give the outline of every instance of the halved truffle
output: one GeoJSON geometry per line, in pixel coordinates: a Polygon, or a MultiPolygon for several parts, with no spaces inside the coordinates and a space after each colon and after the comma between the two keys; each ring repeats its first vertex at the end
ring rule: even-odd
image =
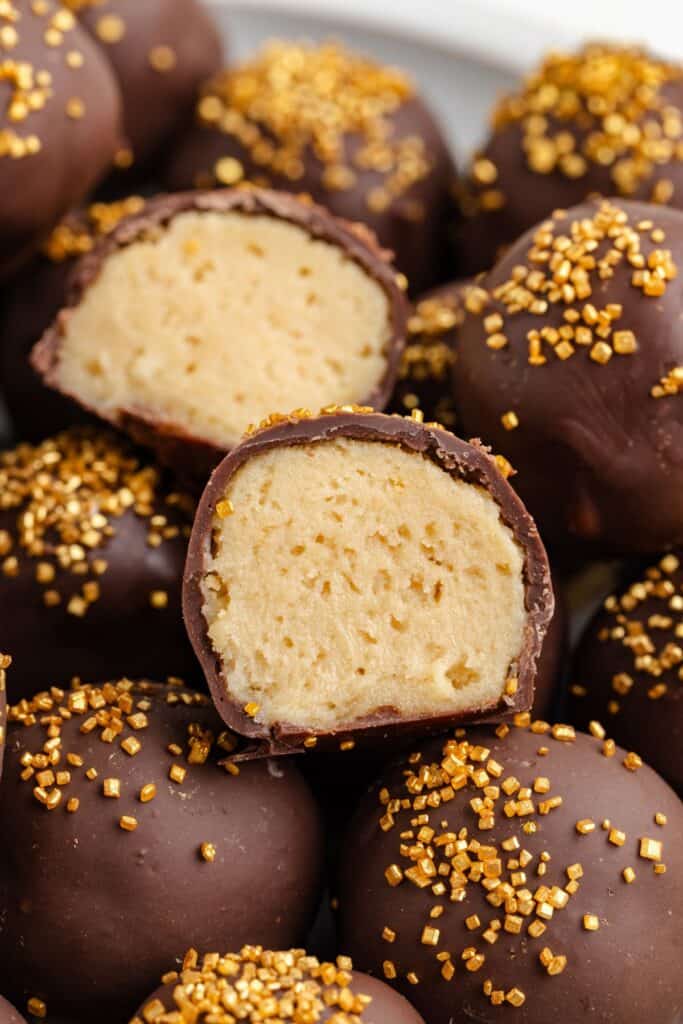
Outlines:
{"type": "Polygon", "coordinates": [[[317,418],[288,418],[247,438],[218,468],[203,495],[191,536],[184,588],[184,617],[220,713],[238,732],[267,744],[310,745],[337,737],[442,728],[453,722],[502,716],[531,705],[536,665],[554,605],[547,561],[536,527],[486,450],[414,420],[357,411],[331,410],[317,418]]]}
{"type": "Polygon", "coordinates": [[[150,201],[141,214],[125,220],[83,260],[73,280],[70,304],[34,350],[33,362],[48,383],[110,422],[124,427],[181,469],[202,472],[236,444],[247,427],[275,408],[363,402],[383,409],[392,390],[404,341],[406,306],[397,277],[367,232],[357,231],[320,208],[291,196],[258,190],[235,190],[228,192],[192,193],[150,201]]]}
{"type": "Polygon", "coordinates": [[[163,181],[168,189],[207,188],[249,181],[277,189],[303,191],[336,215],[368,225],[395,256],[396,265],[407,276],[413,295],[452,277],[451,235],[456,213],[454,190],[456,171],[443,132],[408,74],[359,55],[336,43],[311,44],[275,40],[242,65],[225,70],[206,83],[196,106],[195,123],[170,153],[163,181]]]}
{"type": "Polygon", "coordinates": [[[238,1020],[248,1024],[255,1024],[272,1019],[284,1024],[425,1024],[409,1002],[381,981],[354,971],[349,957],[339,956],[335,962],[324,963],[300,949],[272,952],[259,945],[250,945],[233,954],[209,953],[200,958],[196,950],[190,950],[183,960],[182,969],[165,975],[163,985],[145,1001],[130,1024],[228,1024],[238,1020]]]}
{"type": "Polygon", "coordinates": [[[46,386],[30,363],[31,350],[67,302],[70,278],[79,259],[92,250],[98,240],[112,232],[121,219],[143,209],[144,201],[141,196],[132,195],[111,203],[96,202],[85,208],[70,211],[53,230],[30,260],[12,279],[11,288],[5,289],[0,306],[0,392],[9,412],[14,436],[24,441],[39,442],[63,429],[92,419],[77,403],[46,386]]]}

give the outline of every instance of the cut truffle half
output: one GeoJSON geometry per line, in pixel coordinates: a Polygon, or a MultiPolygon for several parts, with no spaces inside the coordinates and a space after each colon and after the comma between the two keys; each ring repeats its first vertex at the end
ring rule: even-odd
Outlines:
{"type": "Polygon", "coordinates": [[[214,474],[202,498],[192,534],[184,586],[184,610],[189,632],[221,715],[235,730],[271,746],[347,742],[346,737],[441,729],[455,722],[496,718],[531,706],[537,659],[554,605],[547,560],[535,526],[486,449],[414,420],[339,409],[314,418],[292,418],[255,432],[227,457],[214,474]]]}
{"type": "Polygon", "coordinates": [[[399,279],[368,231],[355,229],[315,205],[291,196],[258,190],[185,194],[151,201],[142,213],[126,219],[80,263],[73,278],[70,303],[34,350],[33,362],[48,384],[157,449],[162,457],[183,469],[203,470],[236,445],[247,427],[275,409],[361,402],[383,409],[392,390],[404,342],[406,307],[399,279]]]}

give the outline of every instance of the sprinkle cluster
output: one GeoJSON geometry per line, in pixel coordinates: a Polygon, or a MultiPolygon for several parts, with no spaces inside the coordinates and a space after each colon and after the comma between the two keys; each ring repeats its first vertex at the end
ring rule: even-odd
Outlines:
{"type": "Polygon", "coordinates": [[[462,293],[455,291],[450,291],[421,300],[417,303],[408,323],[409,336],[399,370],[399,379],[414,387],[414,391],[408,391],[402,395],[401,401],[408,413],[422,405],[420,392],[431,385],[443,389],[434,407],[434,418],[447,427],[452,428],[456,418],[449,385],[450,372],[455,359],[454,334],[464,321],[465,311],[462,293]]]}
{"type": "Polygon", "coordinates": [[[617,272],[628,274],[631,286],[648,298],[659,299],[679,273],[670,250],[661,247],[666,240],[665,232],[650,220],[631,221],[627,212],[608,201],[602,201],[592,217],[570,220],[565,211],[558,211],[535,232],[525,263],[515,266],[506,281],[489,291],[475,285],[467,291],[465,302],[467,311],[482,318],[487,346],[494,351],[506,348],[511,342],[506,331],[508,321],[518,316],[532,316],[547,320],[554,313],[561,312],[563,322],[557,327],[548,323],[526,331],[528,365],[542,367],[551,359],[568,360],[584,349],[592,361],[604,367],[615,356],[631,356],[638,352],[640,340],[624,320],[624,307],[619,303],[596,304],[591,299],[601,283],[614,277],[617,272]],[[644,239],[656,246],[647,253],[642,250],[644,239]]]}
{"type": "MultiPolygon", "coordinates": [[[[615,673],[611,680],[613,695],[606,708],[611,715],[618,714],[624,701],[635,686],[646,687],[650,700],[660,700],[683,682],[683,569],[679,555],[671,553],[662,557],[658,563],[650,568],[621,595],[610,595],[603,606],[609,617],[609,624],[602,627],[597,635],[600,641],[611,646],[616,645],[624,651],[632,664],[632,671],[615,673]]],[[[580,683],[571,688],[575,696],[585,696],[587,690],[580,683]]]]}
{"type": "MultiPolygon", "coordinates": [[[[42,37],[46,51],[64,49],[63,61],[66,67],[74,71],[82,67],[85,58],[81,51],[72,46],[70,34],[76,26],[76,20],[72,12],[61,5],[45,0],[31,0],[30,15],[21,12],[13,0],[0,0],[0,81],[9,84],[10,96],[4,114],[5,125],[0,131],[0,158],[22,159],[39,154],[43,146],[39,135],[30,130],[32,116],[45,110],[54,97],[52,72],[33,64],[28,53],[22,53],[22,17],[33,16],[44,19],[42,37]],[[29,131],[19,132],[20,126],[25,126],[29,131]]],[[[80,96],[72,95],[66,99],[65,112],[70,119],[81,119],[86,113],[86,104],[80,96]]]]}
{"type": "MultiPolygon", "coordinates": [[[[432,951],[444,983],[453,982],[460,970],[482,974],[482,992],[492,1005],[522,1006],[528,996],[518,985],[506,990],[497,986],[488,961],[492,947],[503,938],[507,949],[511,936],[519,936],[518,958],[535,957],[550,977],[563,973],[569,962],[565,952],[553,947],[552,922],[578,895],[586,869],[581,863],[553,866],[553,854],[545,848],[537,856],[525,847],[525,839],[541,829],[543,817],[560,812],[564,799],[544,773],[529,779],[519,779],[494,757],[488,747],[469,742],[463,729],[443,743],[440,760],[427,764],[419,753],[410,755],[400,792],[379,791],[382,814],[378,824],[385,833],[397,831],[397,859],[386,867],[385,878],[388,887],[413,886],[425,893],[424,921],[418,927],[418,942],[432,951]],[[465,903],[473,886],[482,891],[492,912],[485,918],[464,911],[463,948],[457,951],[444,947],[439,920],[450,912],[447,905],[465,903]],[[447,820],[436,818],[462,791],[467,793],[477,827],[452,830],[447,820]],[[519,821],[519,832],[499,842],[486,838],[501,820],[519,821]]],[[[539,736],[539,758],[551,753],[545,742],[573,743],[576,737],[572,727],[531,721],[528,713],[516,716],[513,728],[524,728],[539,736]]],[[[400,917],[397,924],[384,923],[381,934],[388,947],[383,972],[389,981],[401,975],[414,986],[422,981],[416,971],[391,960],[390,949],[404,923],[400,917]]],[[[628,837],[610,822],[585,818],[567,825],[583,837],[602,830],[607,846],[622,847],[628,837]]],[[[662,840],[648,836],[639,837],[640,858],[652,863],[656,874],[665,873],[662,840]]],[[[615,757],[616,747],[596,722],[591,732],[602,741],[601,753],[607,757],[615,757]]],[[[582,928],[590,933],[600,930],[601,921],[590,905],[582,916],[582,928]]],[[[615,865],[615,882],[632,883],[637,875],[630,864],[620,871],[615,865]]],[[[624,760],[624,769],[637,772],[643,762],[630,753],[624,760]]],[[[495,734],[502,740],[510,733],[510,725],[499,725],[495,734]]],[[[667,823],[664,815],[655,815],[653,823],[660,828],[667,823]]]]}
{"type": "MultiPolygon", "coordinates": [[[[526,79],[520,92],[503,99],[493,114],[493,131],[501,131],[513,124],[520,126],[522,147],[528,169],[537,174],[557,173],[571,180],[587,176],[592,167],[608,169],[614,193],[630,197],[645,183],[652,181],[649,200],[666,204],[673,196],[674,184],[662,172],[671,164],[683,161],[683,116],[671,93],[683,89],[683,68],[651,57],[635,48],[591,44],[574,54],[551,53],[537,70],[526,79]]],[[[478,157],[472,165],[472,180],[482,190],[477,198],[482,209],[498,209],[507,201],[498,181],[498,168],[489,157],[478,157]]]]}
{"type": "Polygon", "coordinates": [[[109,203],[95,203],[88,207],[82,216],[70,216],[60,223],[52,232],[43,245],[42,252],[51,261],[57,263],[76,258],[91,251],[97,240],[111,233],[124,218],[141,212],[144,208],[145,200],[138,196],[131,196],[109,203]]]}
{"type": "MultiPolygon", "coordinates": [[[[116,801],[125,793],[126,781],[119,777],[100,778],[99,772],[75,749],[71,749],[63,733],[64,723],[80,719],[79,736],[95,734],[103,744],[116,745],[130,758],[135,758],[142,749],[150,719],[163,704],[169,707],[206,707],[210,702],[204,695],[185,690],[179,680],[170,680],[167,686],[124,679],[99,686],[75,684],[69,692],[53,688],[21,702],[10,709],[8,721],[28,728],[38,725],[43,729],[42,741],[33,751],[26,750],[21,757],[21,780],[32,786],[34,799],[47,810],[53,812],[60,808],[71,814],[78,812],[81,803],[77,795],[69,795],[70,789],[80,776],[98,788],[103,798],[116,801]]],[[[170,759],[166,777],[173,785],[182,785],[193,766],[206,764],[214,749],[230,754],[237,747],[234,737],[226,731],[217,735],[192,722],[188,726],[185,744],[171,743],[165,751],[170,759]]],[[[142,808],[156,798],[161,779],[150,779],[135,794],[142,808]]],[[[140,823],[137,816],[123,815],[118,818],[119,827],[126,832],[134,832],[140,823]]],[[[198,856],[209,863],[215,859],[217,849],[211,842],[204,842],[198,849],[198,856]]],[[[226,767],[233,774],[239,770],[226,767]]]]}
{"type": "Polygon", "coordinates": [[[352,963],[348,957],[338,957],[335,963],[323,963],[299,949],[272,953],[259,946],[246,946],[237,954],[206,953],[201,960],[194,949],[186,954],[181,973],[172,972],[162,979],[165,984],[176,984],[173,992],[174,1010],[168,1012],[159,998],[150,1001],[130,1024],[197,1024],[202,1021],[218,1024],[234,1024],[238,1021],[254,1024],[268,1021],[297,1024],[315,1024],[324,1020],[331,1024],[362,1024],[372,998],[351,991],[352,963]]]}
{"type": "MultiPolygon", "coordinates": [[[[193,507],[192,499],[182,493],[164,491],[160,470],[144,464],[121,443],[107,432],[86,429],[67,431],[36,446],[23,444],[0,455],[0,551],[0,571],[9,580],[28,570],[34,574],[47,607],[61,606],[65,600],[67,613],[81,618],[100,597],[102,580],[107,574],[106,546],[116,531],[116,522],[126,515],[136,515],[148,523],[147,543],[153,547],[189,534],[193,507]],[[70,595],[67,599],[59,588],[67,583],[70,595]]],[[[165,607],[165,591],[152,591],[149,599],[153,607],[165,607]]]]}
{"type": "MultiPolygon", "coordinates": [[[[381,177],[381,183],[369,189],[364,199],[370,212],[380,213],[431,172],[431,161],[423,140],[416,135],[395,136],[392,119],[398,109],[414,96],[413,85],[403,73],[351,54],[333,42],[318,46],[280,42],[269,43],[255,59],[234,70],[228,70],[209,83],[196,109],[199,122],[235,139],[247,151],[250,163],[257,168],[256,177],[250,169],[248,177],[268,185],[270,174],[296,183],[305,177],[307,159],[312,155],[323,165],[322,184],[327,191],[348,191],[356,186],[359,174],[373,172],[381,177]],[[348,147],[348,136],[357,138],[359,145],[348,147]]],[[[224,185],[234,185],[246,177],[248,172],[237,157],[221,157],[213,169],[215,180],[224,185]]],[[[418,222],[425,214],[420,202],[413,201],[412,217],[418,222]]]]}

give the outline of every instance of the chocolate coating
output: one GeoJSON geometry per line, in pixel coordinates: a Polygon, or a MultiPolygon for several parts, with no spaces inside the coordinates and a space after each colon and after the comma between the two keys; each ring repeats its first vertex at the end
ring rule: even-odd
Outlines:
{"type": "Polygon", "coordinates": [[[599,741],[579,733],[565,742],[527,728],[514,727],[506,737],[499,738],[491,728],[468,730],[465,741],[434,740],[418,749],[422,759],[394,764],[373,787],[352,822],[343,855],[340,883],[340,941],[359,967],[381,977],[385,961],[394,966],[394,987],[408,995],[428,1024],[470,1020],[494,1024],[512,1011],[522,1024],[542,1024],[559,1017],[568,1024],[590,1017],[605,1023],[645,1020],[658,1024],[678,1024],[683,1006],[680,972],[683,935],[673,910],[683,899],[683,805],[665,783],[647,766],[631,772],[624,765],[624,750],[604,758],[599,741]],[[476,812],[469,802],[484,797],[473,775],[493,763],[500,792],[494,803],[492,828],[485,805],[476,812]],[[394,810],[379,793],[385,787],[391,799],[408,799],[409,809],[394,810]],[[552,796],[562,797],[562,804],[539,814],[537,807],[552,796]],[[520,805],[526,797],[511,779],[526,787],[535,810],[520,805]],[[509,886],[510,904],[488,882],[509,886]],[[632,867],[636,878],[628,885],[621,872],[632,867]],[[443,966],[450,958],[455,972],[450,982],[443,966]],[[382,938],[384,928],[395,931],[394,942],[382,938]],[[664,827],[653,821],[656,813],[667,816],[664,827]],[[430,917],[433,906],[443,906],[442,916],[430,917]],[[443,884],[442,896],[432,891],[437,879],[443,884]],[[666,873],[655,874],[657,863],[666,863],[666,873]],[[623,970],[626,963],[639,964],[641,970],[623,970]],[[601,826],[609,818],[614,835],[601,826]],[[548,790],[535,780],[550,779],[548,790]],[[448,897],[463,891],[462,901],[448,897]],[[462,771],[468,780],[460,789],[462,771]]]}
{"type": "Polygon", "coordinates": [[[79,203],[107,172],[120,141],[120,98],[116,82],[104,58],[67,9],[52,0],[38,7],[29,0],[10,0],[6,30],[13,43],[7,47],[7,73],[0,85],[0,131],[4,137],[0,155],[0,279],[21,263],[67,210],[79,203]]]}
{"type": "Polygon", "coordinates": [[[86,209],[70,212],[54,230],[25,268],[15,275],[5,293],[0,311],[0,388],[10,414],[14,434],[23,441],[39,441],[71,425],[92,421],[92,417],[73,401],[45,386],[29,361],[30,351],[66,303],[70,277],[79,258],[93,247],[97,239],[109,233],[122,217],[141,209],[144,201],[136,195],[116,202],[94,204],[86,209]]]}
{"type": "Polygon", "coordinates": [[[683,208],[683,68],[633,47],[591,43],[572,54],[550,53],[513,94],[502,99],[493,112],[491,137],[473,160],[462,190],[463,219],[460,225],[459,258],[466,274],[489,269],[508,245],[556,209],[575,206],[595,194],[666,203],[683,208]]]}
{"type": "MultiPolygon", "coordinates": [[[[516,668],[518,686],[515,693],[504,697],[497,708],[470,712],[480,720],[500,719],[531,705],[537,660],[554,606],[547,559],[537,528],[497,467],[497,463],[479,443],[466,443],[443,430],[406,418],[386,416],[367,411],[353,412],[340,411],[310,418],[285,417],[247,437],[216,469],[199,503],[188,550],[183,591],[183,611],[189,635],[208,682],[217,709],[229,727],[269,749],[300,747],[311,732],[292,723],[280,722],[270,728],[255,721],[231,695],[230,680],[213,649],[203,611],[202,580],[209,561],[216,504],[223,498],[229,480],[248,460],[276,446],[312,445],[338,438],[394,444],[432,460],[447,473],[485,489],[499,507],[501,517],[525,553],[525,600],[527,615],[523,643],[516,668]]],[[[395,709],[386,708],[369,717],[340,726],[340,733],[380,743],[390,736],[439,731],[464,716],[440,715],[430,719],[406,720],[395,709]]],[[[339,743],[339,737],[318,735],[318,744],[339,743]]]]}
{"type": "Polygon", "coordinates": [[[219,70],[223,57],[221,39],[216,25],[203,4],[194,0],[65,0],[111,64],[121,89],[127,150],[118,155],[117,164],[124,167],[133,161],[138,168],[150,163],[190,118],[201,83],[219,70]]]}
{"type": "Polygon", "coordinates": [[[588,625],[580,641],[572,670],[568,709],[570,720],[585,729],[591,721],[598,721],[619,744],[637,753],[683,795],[683,567],[683,550],[665,556],[645,570],[634,575],[617,594],[611,595],[588,625]]]}
{"type": "MultiPolygon", "coordinates": [[[[335,983],[324,985],[318,975],[320,965],[316,959],[302,971],[304,985],[315,985],[315,993],[306,993],[320,1001],[320,1007],[310,1011],[310,1024],[316,1024],[331,1020],[351,1024],[424,1024],[423,1020],[406,1000],[387,985],[367,975],[347,971],[346,965],[336,985],[353,996],[362,997],[364,1002],[342,1010],[338,1001],[326,1006],[323,993],[327,993],[332,999],[335,983]],[[371,1001],[365,1005],[365,998],[371,1001]]],[[[180,983],[183,999],[187,998],[183,991],[185,982],[190,985],[197,979],[197,972],[191,968],[177,979],[159,987],[141,1006],[132,1024],[140,1024],[145,1018],[144,1009],[154,1003],[154,1012],[159,1011],[158,1024],[164,1024],[172,1018],[161,1012],[162,1007],[170,1014],[179,1012],[180,1016],[174,1024],[187,1020],[201,1024],[210,1017],[208,1008],[196,1018],[191,1015],[197,1012],[193,1006],[189,1007],[185,1016],[181,1007],[184,1001],[174,999],[174,992],[180,983]]],[[[293,987],[303,982],[279,975],[273,993],[279,999],[285,1000],[293,994],[293,987]]],[[[263,1019],[256,1004],[251,1012],[245,1008],[240,1019],[254,1024],[263,1019]]],[[[218,1024],[228,1024],[229,1018],[221,1007],[211,1010],[211,1020],[218,1024]]],[[[210,985],[220,979],[214,970],[200,970],[201,975],[210,985]]],[[[258,962],[259,947],[247,949],[246,965],[258,962]]],[[[292,1024],[300,1018],[288,1014],[277,1018],[284,1024],[292,1024]]],[[[291,951],[295,961],[302,955],[299,951],[291,951]]],[[[326,964],[324,969],[331,974],[332,964],[326,964]]],[[[265,952],[266,958],[279,956],[265,952]]]]}
{"type": "Polygon", "coordinates": [[[3,645],[14,661],[8,689],[12,704],[52,685],[66,686],[74,675],[84,679],[109,677],[112,672],[134,676],[155,668],[162,675],[191,679],[199,673],[181,621],[180,592],[185,553],[194,504],[155,467],[110,433],[85,429],[63,433],[37,447],[25,446],[0,454],[0,542],[3,569],[0,578],[0,616],[3,621],[3,645]]]}
{"type": "Polygon", "coordinates": [[[0,1024],[26,1024],[25,1019],[15,1010],[13,1006],[0,995],[0,1024]]]}
{"type": "Polygon", "coordinates": [[[569,613],[558,574],[553,570],[552,577],[554,600],[554,611],[545,636],[537,667],[532,713],[534,718],[555,721],[554,714],[560,683],[565,671],[569,650],[569,613]]]}
{"type": "MultiPolygon", "coordinates": [[[[381,410],[386,406],[393,387],[404,343],[406,303],[394,271],[367,231],[344,223],[320,207],[285,194],[259,189],[239,189],[227,191],[199,192],[160,197],[147,202],[142,213],[125,218],[91,252],[82,258],[71,279],[68,303],[34,349],[31,358],[32,364],[47,384],[57,389],[60,342],[71,314],[97,278],[108,258],[120,249],[155,230],[161,229],[179,214],[190,211],[204,211],[268,216],[298,226],[313,237],[338,247],[384,290],[388,300],[391,334],[386,343],[386,370],[369,396],[358,396],[365,403],[381,410]]],[[[153,448],[161,461],[171,465],[182,475],[204,483],[206,476],[226,452],[207,438],[190,436],[181,426],[169,422],[159,423],[140,407],[105,413],[94,408],[87,411],[102,416],[131,435],[135,441],[153,448]]]]}
{"type": "MultiPolygon", "coordinates": [[[[153,982],[190,944],[199,948],[239,947],[256,936],[277,947],[301,941],[317,903],[322,843],[317,811],[309,791],[291,761],[247,763],[233,776],[220,763],[234,746],[206,697],[173,687],[123,682],[53,698],[56,706],[66,705],[76,713],[59,727],[54,786],[40,775],[22,782],[23,754],[39,754],[47,737],[44,725],[23,725],[34,706],[20,708],[10,729],[5,780],[0,795],[0,819],[9,831],[0,856],[0,984],[21,1006],[28,994],[42,998],[53,1012],[111,1022],[127,1019],[153,982]],[[42,791],[34,789],[45,781],[48,806],[42,806],[42,791]],[[79,984],[72,984],[75,964],[79,964],[79,984]],[[100,707],[96,723],[90,708],[100,707]],[[137,741],[141,749],[121,747],[137,741]],[[56,774],[68,770],[69,782],[56,774]],[[66,801],[78,799],[77,810],[66,801]]],[[[43,699],[39,715],[50,710],[43,699]]]]}
{"type": "Polygon", "coordinates": [[[452,271],[450,232],[455,219],[453,188],[457,172],[439,125],[406,76],[394,69],[380,67],[330,43],[319,47],[275,42],[245,66],[225,71],[207,84],[197,105],[195,123],[170,156],[163,183],[171,190],[212,187],[247,179],[280,190],[307,193],[337,216],[369,225],[383,246],[393,252],[396,265],[407,277],[414,295],[448,278],[452,271]]]}
{"type": "Polygon", "coordinates": [[[471,291],[453,372],[455,399],[465,430],[482,438],[510,460],[517,471],[513,483],[535,518],[546,543],[595,551],[652,552],[683,540],[683,405],[679,377],[683,377],[683,344],[677,327],[681,314],[681,292],[673,279],[683,265],[683,213],[646,204],[615,201],[580,205],[524,236],[482,282],[481,292],[471,291]],[[565,262],[557,248],[571,237],[578,247],[565,262]],[[519,423],[508,430],[502,420],[513,412],[519,423]],[[588,271],[579,265],[579,259],[588,259],[588,271]],[[539,261],[552,255],[552,267],[539,261]],[[573,273],[576,286],[564,278],[573,273]]]}

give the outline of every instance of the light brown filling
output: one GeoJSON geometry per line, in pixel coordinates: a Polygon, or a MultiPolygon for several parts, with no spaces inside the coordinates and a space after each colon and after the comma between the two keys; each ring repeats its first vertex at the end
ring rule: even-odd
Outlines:
{"type": "Polygon", "coordinates": [[[297,226],[265,216],[192,212],[179,215],[157,236],[135,242],[112,255],[70,319],[60,352],[59,382],[62,387],[108,416],[122,409],[147,409],[156,419],[179,424],[189,432],[227,448],[235,444],[248,426],[276,410],[358,402],[366,398],[381,378],[386,365],[386,346],[390,333],[388,301],[384,290],[338,247],[316,240],[297,226]]]}
{"type": "Polygon", "coordinates": [[[264,452],[245,463],[229,482],[225,495],[235,511],[214,520],[212,561],[201,585],[209,636],[229,678],[230,694],[243,705],[257,703],[256,720],[268,724],[285,722],[313,729],[333,729],[387,706],[411,716],[485,708],[499,703],[511,665],[520,654],[525,618],[522,551],[500,518],[498,506],[483,489],[450,476],[427,458],[394,445],[343,439],[264,452]]]}

